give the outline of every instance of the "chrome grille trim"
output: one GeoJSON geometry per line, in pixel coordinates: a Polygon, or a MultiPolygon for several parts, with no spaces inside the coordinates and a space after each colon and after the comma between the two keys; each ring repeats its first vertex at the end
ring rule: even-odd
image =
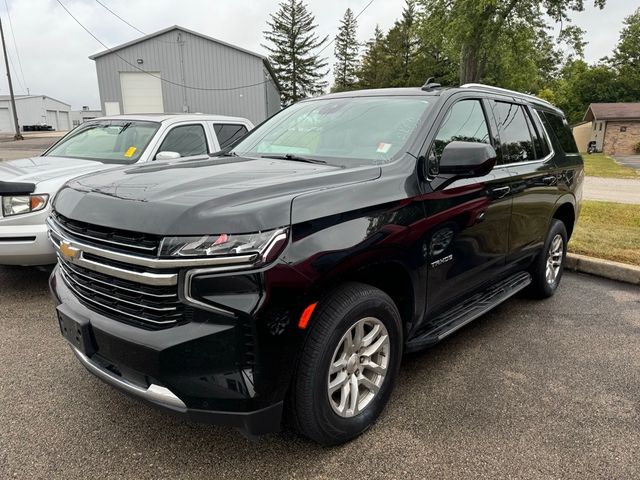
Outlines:
{"type": "Polygon", "coordinates": [[[68,262],[63,259],[58,255],[59,264],[65,269],[70,270],[74,274],[80,276],[89,280],[95,282],[107,285],[111,287],[141,295],[144,295],[157,298],[174,298],[178,301],[178,297],[177,293],[167,294],[156,294],[147,292],[140,290],[136,290],[109,283],[104,281],[97,278],[91,277],[83,273],[79,272],[76,268],[72,267],[72,264],[68,262]]]}
{"type": "MultiPolygon", "coordinates": [[[[72,283],[77,287],[111,299],[115,301],[131,305],[135,307],[148,309],[160,312],[177,312],[177,306],[161,307],[156,307],[142,303],[137,303],[99,291],[86,285],[81,284],[74,279],[65,269],[65,265],[61,261],[61,271],[68,281],[72,283]]],[[[94,298],[94,303],[100,303],[94,298]]]]}
{"type": "Polygon", "coordinates": [[[145,323],[150,323],[162,325],[172,324],[177,323],[177,319],[162,321],[153,320],[148,318],[142,317],[99,303],[78,291],[70,282],[66,275],[62,272],[62,277],[66,285],[74,294],[88,303],[103,309],[109,310],[125,317],[133,318],[145,323]]]}
{"type": "MultiPolygon", "coordinates": [[[[177,273],[160,273],[140,272],[124,269],[117,267],[100,263],[85,258],[81,252],[78,257],[73,259],[71,263],[93,271],[121,279],[153,286],[167,286],[176,285],[178,281],[178,277],[177,273]]],[[[50,230],[49,235],[55,248],[58,253],[58,258],[61,258],[60,247],[60,241],[63,239],[50,230]]]]}

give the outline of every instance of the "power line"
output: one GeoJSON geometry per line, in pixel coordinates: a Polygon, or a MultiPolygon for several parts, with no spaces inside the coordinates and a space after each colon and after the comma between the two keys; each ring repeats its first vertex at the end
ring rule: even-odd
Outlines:
{"type": "MultiPolygon", "coordinates": [[[[10,12],[8,5],[7,0],[4,0],[5,5],[9,22],[11,33],[13,40],[19,67],[22,79],[23,91],[27,84],[24,74],[20,56],[18,49],[18,46],[16,40],[10,12]]],[[[15,67],[12,66],[15,72],[15,67]]]]}
{"type": "Polygon", "coordinates": [[[147,34],[143,31],[136,27],[120,16],[103,3],[99,0],[95,0],[97,3],[105,9],[124,23],[133,29],[146,36],[147,34]]]}
{"type": "MultiPolygon", "coordinates": [[[[356,21],[367,9],[374,1],[375,0],[370,0],[360,12],[354,17],[354,21],[356,21]]],[[[335,42],[335,36],[331,41],[324,46],[316,55],[320,55],[325,49],[335,42]]]]}
{"type": "MultiPolygon", "coordinates": [[[[95,0],[97,3],[110,13],[128,26],[145,36],[149,35],[148,34],[134,25],[119,15],[99,0],[95,0]]],[[[176,42],[166,41],[156,38],[156,41],[163,43],[172,45],[176,46],[176,42]]]]}
{"type": "Polygon", "coordinates": [[[119,55],[116,51],[110,48],[77,19],[60,0],[55,0],[75,22],[108,51],[130,66],[141,72],[153,77],[165,83],[193,90],[204,91],[230,91],[254,87],[268,83],[272,80],[267,80],[252,84],[234,87],[222,88],[211,88],[191,86],[171,81],[156,75],[143,69],[119,55]]]}

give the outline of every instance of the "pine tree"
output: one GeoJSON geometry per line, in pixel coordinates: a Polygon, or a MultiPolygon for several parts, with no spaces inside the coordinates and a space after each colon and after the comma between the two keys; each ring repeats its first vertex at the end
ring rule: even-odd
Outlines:
{"type": "Polygon", "coordinates": [[[338,34],[335,39],[335,54],[337,61],[334,65],[334,85],[331,91],[345,91],[354,89],[356,85],[356,74],[358,67],[358,60],[359,46],[356,35],[357,22],[352,11],[349,7],[345,13],[340,25],[338,34]]]}
{"type": "Polygon", "coordinates": [[[383,31],[376,24],[374,35],[366,44],[359,71],[357,72],[358,82],[358,87],[363,88],[379,88],[389,86],[390,72],[388,66],[388,57],[386,49],[385,38],[383,31]]]}
{"type": "Polygon", "coordinates": [[[389,51],[392,70],[394,74],[391,86],[399,87],[410,86],[414,86],[410,76],[411,64],[417,51],[418,39],[416,33],[417,9],[415,0],[406,0],[406,5],[403,10],[401,20],[397,21],[387,35],[386,40],[387,47],[389,51]]]}
{"type": "Polygon", "coordinates": [[[282,102],[286,106],[306,97],[322,93],[327,84],[323,79],[328,72],[324,69],[327,65],[326,59],[321,58],[314,51],[327,42],[327,37],[319,39],[314,30],[318,27],[314,23],[315,19],[302,0],[285,0],[279,4],[278,12],[270,15],[271,20],[266,22],[270,30],[263,32],[266,40],[271,44],[262,46],[269,51],[269,59],[275,71],[282,88],[281,94],[282,102]]]}

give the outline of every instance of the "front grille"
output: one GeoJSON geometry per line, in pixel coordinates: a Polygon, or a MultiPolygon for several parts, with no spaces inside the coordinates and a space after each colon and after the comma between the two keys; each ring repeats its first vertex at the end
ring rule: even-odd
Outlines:
{"type": "Polygon", "coordinates": [[[166,286],[146,285],[100,273],[69,262],[59,256],[59,264],[63,280],[82,304],[111,318],[149,328],[161,328],[174,325],[185,321],[188,313],[184,304],[179,301],[176,285],[166,286]]]}
{"type": "Polygon", "coordinates": [[[97,246],[133,254],[155,256],[157,255],[161,238],[154,235],[110,228],[91,224],[66,218],[58,213],[54,212],[50,217],[55,227],[63,233],[71,238],[81,242],[93,244],[97,246]]]}

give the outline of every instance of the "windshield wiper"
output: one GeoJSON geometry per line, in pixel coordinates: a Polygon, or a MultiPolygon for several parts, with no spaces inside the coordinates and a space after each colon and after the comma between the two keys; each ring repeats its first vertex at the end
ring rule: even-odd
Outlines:
{"type": "Polygon", "coordinates": [[[296,161],[308,163],[319,164],[327,164],[327,162],[322,160],[309,158],[307,157],[303,157],[291,154],[283,154],[281,155],[261,155],[261,158],[265,158],[278,159],[296,161]]]}

